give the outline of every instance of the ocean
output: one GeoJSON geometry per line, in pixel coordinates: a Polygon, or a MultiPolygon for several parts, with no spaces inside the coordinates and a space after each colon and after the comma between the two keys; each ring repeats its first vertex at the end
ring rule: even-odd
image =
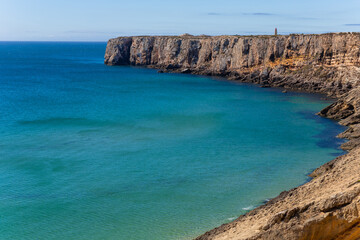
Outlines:
{"type": "Polygon", "coordinates": [[[320,96],[302,93],[282,93],[280,89],[259,88],[258,86],[226,81],[220,78],[166,73],[160,74],[154,69],[124,66],[105,66],[102,61],[107,43],[22,42],[0,42],[0,239],[87,239],[136,239],[161,240],[190,239],[221,224],[232,220],[284,191],[302,184],[309,180],[307,176],[313,169],[343,153],[338,147],[343,141],[334,137],[345,129],[333,121],[319,117],[314,114],[332,102],[320,96]]]}

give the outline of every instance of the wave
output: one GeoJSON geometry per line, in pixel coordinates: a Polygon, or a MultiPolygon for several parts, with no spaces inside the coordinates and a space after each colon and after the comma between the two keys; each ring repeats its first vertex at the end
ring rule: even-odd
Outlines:
{"type": "Polygon", "coordinates": [[[252,205],[242,208],[243,210],[248,211],[255,209],[256,208],[252,205]]]}

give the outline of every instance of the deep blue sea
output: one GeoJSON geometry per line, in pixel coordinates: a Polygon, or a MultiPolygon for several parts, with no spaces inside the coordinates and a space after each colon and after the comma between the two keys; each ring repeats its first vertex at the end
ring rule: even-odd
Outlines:
{"type": "Polygon", "coordinates": [[[165,73],[159,75],[156,70],[124,66],[111,67],[102,64],[106,43],[52,43],[0,42],[0,239],[42,240],[57,239],[89,240],[94,239],[134,239],[161,240],[190,239],[223,223],[230,221],[283,191],[298,186],[308,180],[307,173],[343,152],[338,149],[340,141],[334,137],[344,129],[332,121],[318,117],[314,114],[330,103],[319,96],[300,93],[282,93],[280,89],[264,89],[253,85],[241,84],[208,77],[165,73]]]}

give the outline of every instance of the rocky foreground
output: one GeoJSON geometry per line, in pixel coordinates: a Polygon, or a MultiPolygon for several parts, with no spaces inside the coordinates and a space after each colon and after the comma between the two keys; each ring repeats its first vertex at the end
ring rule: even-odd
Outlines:
{"type": "Polygon", "coordinates": [[[336,102],[321,111],[319,115],[337,120],[349,128],[338,136],[348,139],[342,146],[348,153],[318,168],[311,174],[312,180],[304,185],[282,193],[276,198],[231,222],[214,229],[197,238],[202,239],[309,239],[344,240],[360,239],[360,33],[331,33],[333,34],[274,36],[219,36],[213,37],[184,35],[180,36],[136,37],[122,37],[109,40],[105,56],[105,65],[136,65],[157,68],[162,72],[168,71],[228,77],[228,79],[259,84],[264,87],[282,87],[286,89],[324,93],[337,98],[336,102]]]}

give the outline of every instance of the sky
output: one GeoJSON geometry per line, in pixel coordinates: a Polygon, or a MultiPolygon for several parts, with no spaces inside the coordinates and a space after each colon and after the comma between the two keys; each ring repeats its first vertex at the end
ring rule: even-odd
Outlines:
{"type": "Polygon", "coordinates": [[[110,38],[121,36],[144,35],[176,35],[187,33],[195,35],[205,34],[210,35],[246,35],[273,34],[275,26],[280,34],[299,33],[360,32],[360,0],[250,0],[246,1],[238,0],[103,0],[0,0],[0,41],[106,41],[110,38]]]}

